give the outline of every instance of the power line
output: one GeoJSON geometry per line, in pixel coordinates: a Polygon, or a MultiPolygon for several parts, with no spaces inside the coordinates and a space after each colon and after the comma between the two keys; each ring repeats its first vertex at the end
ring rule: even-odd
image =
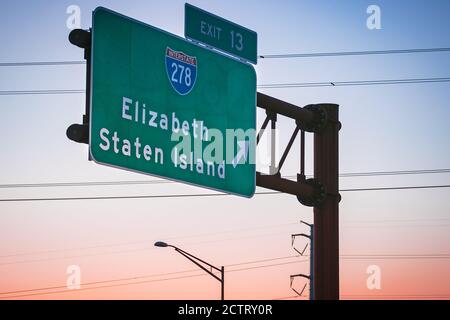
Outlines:
{"type": "MultiPolygon", "coordinates": [[[[148,283],[165,281],[196,277],[207,275],[205,274],[198,274],[196,275],[191,275],[159,279],[141,281],[137,282],[132,282],[120,284],[113,284],[105,286],[100,286],[88,288],[84,288],[73,290],[64,290],[49,292],[36,293],[17,295],[2,297],[0,299],[5,299],[43,295],[62,293],[70,293],[88,290],[100,289],[105,288],[118,287],[132,285],[148,283]]],[[[265,268],[293,264],[302,263],[308,260],[299,260],[295,261],[283,263],[269,264],[256,267],[251,267],[232,270],[227,270],[226,273],[238,272],[247,270],[251,270],[257,268],[265,268]]],[[[95,282],[96,284],[103,283],[109,283],[115,281],[126,281],[122,279],[121,280],[113,279],[114,280],[100,281],[95,282]]],[[[36,288],[34,289],[29,289],[34,291],[45,290],[45,288],[36,288]]],[[[8,294],[8,292],[4,292],[0,294],[8,294]]],[[[25,290],[20,290],[23,292],[25,290]]]]}
{"type": "Polygon", "coordinates": [[[43,295],[63,293],[71,293],[90,290],[109,288],[140,284],[158,282],[173,280],[203,276],[207,274],[199,274],[197,275],[193,275],[176,277],[160,279],[150,280],[135,282],[120,284],[116,284],[86,288],[84,288],[73,290],[64,290],[48,292],[36,293],[17,295],[12,296],[0,297],[0,299],[22,298],[23,297],[38,296],[43,295]]]}
{"type": "Polygon", "coordinates": [[[107,244],[101,245],[96,245],[84,247],[71,248],[61,249],[47,250],[31,252],[19,253],[2,255],[1,254],[0,259],[15,257],[24,256],[36,255],[45,254],[49,254],[62,252],[73,251],[79,251],[84,250],[101,248],[110,247],[125,246],[135,244],[149,243],[149,239],[145,241],[138,241],[122,243],[107,244]]]}
{"type": "Polygon", "coordinates": [[[53,66],[74,65],[84,65],[87,63],[84,61],[36,61],[34,62],[6,62],[0,63],[0,67],[11,67],[30,66],[53,66]]]}
{"type": "MultiPolygon", "coordinates": [[[[185,273],[199,272],[199,269],[192,269],[190,270],[180,271],[148,275],[138,276],[123,278],[114,279],[89,282],[85,283],[81,283],[80,286],[86,286],[113,282],[117,282],[133,280],[156,277],[172,275],[180,274],[185,273]]],[[[41,291],[47,290],[51,290],[62,289],[67,288],[67,286],[53,286],[49,287],[44,287],[28,289],[23,289],[11,291],[1,292],[0,291],[0,295],[5,295],[21,293],[41,291]]]]}
{"type": "MultiPolygon", "coordinates": [[[[7,265],[14,265],[28,263],[43,262],[79,258],[101,256],[119,254],[125,254],[153,250],[153,247],[147,247],[145,248],[133,249],[95,253],[83,254],[67,256],[46,258],[24,260],[4,262],[0,263],[0,266],[7,265]]],[[[252,239],[262,237],[285,235],[287,232],[276,232],[278,233],[260,234],[246,236],[209,240],[184,244],[188,246],[209,243],[213,243],[246,239],[252,239]]],[[[403,257],[402,255],[343,255],[342,257],[346,259],[351,259],[355,258],[362,259],[368,258],[389,259],[395,259],[392,257],[403,257]]],[[[450,258],[450,255],[446,254],[434,254],[432,255],[404,255],[404,260],[405,259],[446,259],[450,258]]],[[[64,249],[62,250],[50,250],[45,252],[17,254],[13,254],[0,257],[1,258],[7,258],[17,256],[35,255],[42,253],[49,253],[71,251],[78,249],[64,249]]],[[[103,247],[116,246],[121,244],[114,244],[112,245],[94,246],[90,247],[80,248],[81,249],[103,247]]],[[[182,236],[178,237],[171,237],[173,238],[161,237],[167,239],[178,239],[186,238],[186,236],[182,236]]],[[[134,243],[151,243],[151,239],[146,241],[136,242],[134,243]]],[[[248,230],[263,229],[261,228],[245,228],[248,230]]],[[[231,232],[236,232],[240,230],[228,231],[231,232]]],[[[287,225],[292,225],[296,223],[286,224],[287,225]]],[[[385,227],[383,226],[375,226],[378,227],[385,227]]],[[[263,228],[269,228],[269,226],[263,228]]],[[[217,232],[213,234],[221,233],[217,232]]]]}
{"type": "MultiPolygon", "coordinates": [[[[207,274],[197,274],[195,275],[190,275],[177,277],[158,279],[127,283],[103,286],[99,286],[90,288],[85,288],[74,290],[66,290],[47,292],[0,297],[0,299],[4,299],[24,297],[40,295],[55,294],[60,293],[75,292],[87,290],[116,287],[138,284],[166,281],[180,279],[203,276],[207,274]]],[[[134,280],[158,276],[172,275],[182,273],[193,272],[198,270],[187,270],[185,271],[181,271],[154,275],[130,277],[131,278],[123,278],[92,282],[83,284],[84,286],[89,285],[107,283],[134,280]]],[[[305,262],[309,260],[306,259],[301,260],[281,263],[268,264],[259,266],[228,270],[226,272],[230,273],[270,267],[281,266],[305,262]]],[[[28,289],[5,292],[1,292],[0,295],[5,295],[18,293],[51,290],[63,288],[67,288],[64,286],[57,286],[53,287],[28,289]]],[[[296,258],[299,256],[290,256],[286,257],[279,257],[271,259],[257,260],[234,264],[224,266],[227,267],[246,264],[260,263],[262,261],[270,261],[284,259],[296,258]]],[[[283,297],[284,300],[290,297],[283,297]]]]}
{"type": "Polygon", "coordinates": [[[176,182],[168,180],[164,180],[144,180],[112,181],[98,181],[76,182],[58,182],[40,183],[6,184],[0,184],[0,189],[7,188],[24,188],[57,187],[73,187],[96,186],[106,186],[129,185],[154,184],[171,184],[176,182]]]}
{"type": "MultiPolygon", "coordinates": [[[[273,258],[269,258],[257,260],[255,260],[244,262],[231,264],[225,265],[225,267],[229,267],[245,265],[250,264],[266,262],[274,261],[279,260],[284,260],[294,258],[298,258],[302,256],[296,255],[292,255],[290,256],[286,256],[273,258]]],[[[304,261],[303,259],[302,261],[304,261]]]]}
{"type": "Polygon", "coordinates": [[[62,260],[87,257],[103,256],[108,255],[121,254],[137,252],[153,250],[153,247],[148,247],[146,248],[134,249],[126,250],[114,251],[98,253],[86,254],[75,255],[58,257],[47,258],[35,259],[15,261],[8,262],[4,262],[0,263],[0,266],[10,265],[25,264],[27,263],[44,262],[62,260]]]}
{"type": "MultiPolygon", "coordinates": [[[[135,185],[150,184],[169,184],[178,183],[173,181],[160,179],[156,180],[136,180],[114,181],[92,181],[70,182],[55,182],[33,183],[0,184],[0,189],[9,188],[24,188],[69,187],[99,186],[135,185]]],[[[343,173],[338,176],[342,178],[355,177],[368,177],[398,175],[408,175],[433,174],[450,173],[450,169],[420,169],[418,170],[390,171],[355,172],[343,173]]],[[[296,178],[296,175],[283,176],[286,178],[296,178]]],[[[305,177],[312,177],[310,174],[305,177]]]]}
{"type": "MultiPolygon", "coordinates": [[[[153,247],[146,247],[146,248],[112,251],[97,253],[83,254],[57,257],[34,259],[15,261],[4,262],[0,263],[0,266],[9,265],[13,265],[29,263],[44,262],[80,258],[101,256],[119,254],[125,254],[153,250],[153,247]]],[[[443,254],[401,255],[397,254],[389,255],[384,255],[377,254],[373,255],[342,255],[341,258],[351,260],[378,259],[382,260],[389,259],[450,259],[450,254],[443,254]]],[[[191,243],[186,243],[185,246],[198,245],[198,244],[213,243],[246,239],[250,239],[273,236],[286,235],[286,232],[277,232],[279,233],[262,234],[247,236],[202,241],[191,243]]],[[[151,243],[150,240],[145,243],[151,243]]],[[[69,250],[60,250],[64,252],[69,250]]]]}
{"type": "Polygon", "coordinates": [[[311,53],[296,53],[280,54],[276,54],[260,55],[259,58],[264,59],[275,59],[298,58],[303,58],[326,57],[354,56],[369,55],[378,55],[395,54],[418,53],[446,52],[450,51],[450,48],[446,47],[440,48],[430,48],[408,49],[380,50],[358,51],[325,52],[311,53]]]}
{"type": "MultiPolygon", "coordinates": [[[[90,257],[110,255],[119,254],[125,254],[145,251],[154,250],[154,247],[150,247],[151,242],[150,240],[146,242],[150,245],[144,248],[124,250],[103,252],[99,253],[80,254],[78,255],[65,256],[46,258],[24,260],[4,262],[0,263],[0,266],[9,265],[13,265],[30,263],[63,260],[78,258],[90,257]]],[[[278,233],[260,234],[249,236],[234,237],[230,238],[220,239],[201,241],[190,243],[185,243],[185,246],[197,245],[201,244],[212,243],[250,239],[275,236],[286,235],[286,232],[276,232],[278,233]]]]}
{"type": "Polygon", "coordinates": [[[72,94],[80,94],[85,93],[85,90],[81,89],[52,89],[48,90],[12,90],[0,91],[0,95],[53,95],[72,94]]]}
{"type": "MultiPolygon", "coordinates": [[[[387,223],[426,222],[431,220],[442,221],[449,221],[450,218],[433,218],[429,219],[408,219],[386,220],[364,220],[344,221],[343,228],[365,228],[369,227],[378,228],[403,227],[446,227],[450,226],[449,224],[425,225],[410,225],[406,224],[390,226],[388,225],[378,225],[381,223],[387,223]],[[350,225],[348,224],[370,224],[369,226],[359,225],[350,225]],[[375,223],[377,225],[371,225],[375,223]]],[[[81,251],[85,250],[103,248],[125,246],[139,244],[151,243],[151,239],[145,240],[127,242],[95,245],[91,246],[71,248],[18,253],[12,254],[8,254],[0,256],[0,259],[25,256],[31,256],[43,254],[48,254],[72,251],[81,251]]],[[[248,231],[277,228],[298,225],[297,221],[289,223],[271,225],[254,227],[233,229],[221,231],[217,231],[206,233],[194,234],[168,237],[164,236],[154,237],[168,240],[194,238],[222,234],[233,233],[248,231]]],[[[141,251],[141,249],[137,250],[116,251],[104,253],[106,254],[127,253],[131,252],[141,251]]],[[[13,263],[24,263],[46,261],[49,259],[39,259],[37,260],[27,260],[15,262],[13,263]]],[[[241,238],[229,238],[225,239],[211,240],[214,241],[219,241],[236,240],[241,238]]],[[[203,242],[187,243],[187,245],[193,245],[205,243],[209,243],[211,241],[201,241],[203,242]]],[[[54,260],[74,258],[73,256],[69,256],[65,257],[58,257],[50,260],[54,260]]],[[[89,255],[80,255],[74,257],[78,257],[101,255],[104,254],[88,254],[89,255]]],[[[253,236],[257,237],[262,236],[267,236],[267,234],[253,236]]],[[[142,249],[143,251],[148,249],[142,249]]]]}
{"type": "Polygon", "coordinates": [[[450,224],[444,224],[424,225],[421,224],[417,225],[412,225],[404,224],[406,225],[400,225],[354,225],[348,226],[350,225],[345,225],[342,227],[346,229],[350,228],[357,229],[378,228],[388,229],[393,228],[445,228],[450,227],[450,224]]]}
{"type": "MultiPolygon", "coordinates": [[[[327,87],[350,86],[363,86],[380,85],[403,84],[437,83],[450,82],[450,78],[446,77],[433,77],[429,78],[422,78],[400,79],[372,80],[339,81],[319,82],[308,82],[278,83],[257,85],[258,88],[267,89],[296,88],[309,87],[327,87]]],[[[0,91],[0,95],[49,95],[72,94],[81,94],[86,92],[82,89],[49,89],[47,90],[8,90],[0,91]]]]}
{"type": "MultiPolygon", "coordinates": [[[[155,195],[143,195],[121,196],[104,196],[82,197],[65,197],[31,198],[6,198],[0,199],[0,202],[25,202],[48,201],[68,201],[91,200],[96,200],[139,199],[162,198],[184,198],[209,197],[230,196],[230,194],[222,193],[202,193],[198,194],[177,194],[155,195]]],[[[428,189],[449,188],[450,185],[424,185],[420,186],[408,186],[386,187],[357,188],[347,189],[340,189],[339,192],[352,192],[375,191],[403,190],[420,189],[428,189]]],[[[265,192],[255,192],[255,195],[285,195],[285,193],[274,191],[269,191],[265,192]]]]}
{"type": "Polygon", "coordinates": [[[432,220],[435,221],[450,221],[450,218],[428,218],[426,219],[393,219],[373,220],[343,220],[344,223],[371,223],[369,224],[376,223],[394,223],[398,222],[402,223],[407,222],[427,222],[432,220]]]}
{"type": "MultiPolygon", "coordinates": [[[[393,255],[342,255],[340,259],[372,259],[376,258],[383,259],[395,259],[410,258],[419,259],[439,258],[450,258],[450,254],[436,254],[414,255],[393,255]]],[[[135,280],[144,278],[155,277],[178,274],[198,271],[196,268],[191,270],[179,271],[175,272],[131,277],[85,283],[81,285],[91,285],[105,283],[124,281],[135,280]]],[[[297,255],[295,256],[288,256],[255,260],[232,264],[224,265],[227,267],[245,265],[278,260],[284,260],[300,257],[297,255]]],[[[234,272],[264,268],[268,267],[279,266],[308,261],[307,259],[302,259],[304,260],[279,263],[266,265],[242,268],[230,270],[226,272],[234,272]]],[[[35,288],[4,292],[0,292],[0,295],[3,295],[19,293],[65,288],[65,286],[55,286],[53,287],[35,288]]],[[[176,277],[178,278],[162,279],[165,280],[179,279],[184,277],[176,277]]],[[[191,277],[190,275],[185,277],[191,277]]],[[[160,281],[159,279],[154,281],[160,281]]],[[[152,280],[147,282],[153,282],[152,280]]]]}
{"type": "Polygon", "coordinates": [[[415,255],[393,254],[387,255],[367,254],[365,255],[341,255],[339,259],[348,260],[378,260],[376,259],[383,260],[417,260],[438,259],[450,259],[450,254],[429,254],[415,255]]]}
{"type": "MultiPolygon", "coordinates": [[[[71,251],[76,251],[101,248],[110,247],[125,246],[135,244],[151,243],[151,239],[147,240],[129,242],[109,244],[96,245],[92,246],[72,248],[63,249],[59,249],[40,251],[11,254],[9,254],[0,256],[0,258],[8,258],[22,256],[26,256],[43,254],[64,252],[71,251]]],[[[214,235],[215,236],[219,234],[233,233],[245,231],[249,231],[265,229],[298,225],[297,221],[291,223],[279,224],[267,226],[252,227],[248,228],[243,228],[221,231],[217,231],[208,233],[204,233],[187,235],[167,237],[161,236],[156,238],[162,238],[166,240],[181,239],[191,238],[195,238],[214,235]]],[[[187,245],[199,244],[205,242],[197,242],[195,243],[188,243],[187,245]]],[[[217,241],[223,241],[229,239],[220,239],[217,241]]],[[[117,253],[127,252],[131,252],[129,251],[121,251],[117,253]]],[[[64,259],[74,257],[61,257],[64,259]]],[[[29,260],[25,262],[30,262],[29,260]]]]}
{"type": "MultiPolygon", "coordinates": [[[[400,54],[405,54],[445,52],[450,51],[450,48],[446,47],[440,47],[438,48],[425,48],[403,49],[379,50],[349,51],[326,52],[306,53],[296,53],[274,54],[263,54],[258,57],[262,59],[275,59],[298,58],[323,57],[348,56],[373,55],[400,54]]],[[[61,61],[39,61],[5,62],[0,63],[0,67],[11,67],[34,66],[57,66],[84,65],[87,63],[83,60],[63,60],[61,61]]]]}
{"type": "MultiPolygon", "coordinates": [[[[0,256],[1,259],[24,256],[31,256],[72,251],[81,251],[85,250],[103,248],[123,246],[138,244],[151,243],[151,239],[139,241],[97,245],[82,247],[48,250],[10,254],[0,256]]],[[[450,224],[424,225],[396,225],[392,226],[386,225],[360,226],[362,225],[348,225],[348,223],[371,223],[400,222],[404,223],[410,221],[415,221],[441,220],[446,221],[450,219],[444,219],[412,220],[404,219],[406,220],[397,220],[365,221],[360,222],[356,221],[345,221],[343,228],[366,228],[371,227],[376,228],[407,227],[448,227],[450,224]]],[[[157,238],[162,238],[166,240],[178,239],[195,238],[214,235],[247,231],[257,230],[287,226],[298,225],[297,221],[290,223],[275,225],[250,228],[244,228],[213,232],[171,237],[154,237],[157,238]]],[[[133,252],[137,250],[129,250],[127,251],[109,252],[113,254],[133,252]]],[[[18,263],[27,262],[38,262],[42,260],[27,260],[23,261],[19,261],[18,263]]],[[[186,245],[193,245],[205,243],[206,242],[197,242],[193,243],[189,243],[186,245]]],[[[230,238],[228,239],[218,239],[218,241],[234,240],[238,238],[230,238]]],[[[56,259],[64,259],[75,258],[72,256],[67,257],[59,257],[56,259]]],[[[79,258],[84,256],[75,256],[79,258]]],[[[260,236],[267,236],[265,234],[260,236]]]]}
{"type": "Polygon", "coordinates": [[[375,176],[398,175],[410,175],[427,174],[446,173],[450,173],[450,169],[419,169],[417,170],[408,170],[386,171],[381,171],[363,172],[347,173],[343,173],[338,176],[342,177],[370,177],[375,176]]]}
{"type": "Polygon", "coordinates": [[[338,190],[341,192],[349,192],[368,191],[380,191],[399,190],[403,190],[422,189],[426,189],[445,188],[449,188],[450,186],[450,185],[429,185],[427,186],[410,186],[390,187],[385,187],[365,188],[344,189],[338,190]]]}
{"type": "MultiPolygon", "coordinates": [[[[192,269],[188,270],[164,273],[147,275],[137,276],[124,278],[120,278],[109,280],[97,281],[80,284],[82,286],[99,284],[104,283],[125,281],[142,279],[147,278],[165,276],[187,273],[196,272],[201,271],[198,269],[192,269]]],[[[286,256],[284,257],[280,257],[263,259],[259,260],[254,260],[238,263],[226,265],[224,267],[228,267],[244,265],[281,260],[283,260],[300,257],[298,256],[286,256]]],[[[29,292],[47,290],[62,289],[67,287],[65,286],[53,286],[51,287],[38,288],[28,289],[24,289],[12,291],[4,292],[0,292],[0,295],[4,295],[11,294],[29,292]]]]}
{"type": "Polygon", "coordinates": [[[259,266],[243,268],[239,269],[230,270],[229,272],[235,272],[251,270],[264,268],[276,266],[281,266],[300,263],[305,262],[309,261],[305,259],[303,259],[305,260],[301,260],[290,262],[280,263],[268,265],[259,266]]]}
{"type": "MultiPolygon", "coordinates": [[[[207,197],[228,196],[228,194],[222,193],[211,193],[207,194],[203,193],[201,194],[177,194],[155,195],[146,195],[124,196],[110,196],[88,197],[70,197],[48,198],[8,198],[0,199],[0,202],[29,201],[62,201],[91,200],[103,200],[126,199],[138,199],[161,198],[184,198],[203,197],[207,197]]],[[[274,192],[262,192],[254,193],[259,195],[264,194],[278,194],[279,192],[272,191],[274,192]]]]}
{"type": "Polygon", "coordinates": [[[327,87],[350,86],[361,86],[382,85],[405,84],[433,83],[450,82],[450,78],[446,77],[436,77],[432,78],[421,78],[399,79],[373,80],[342,81],[316,82],[310,82],[288,83],[282,83],[264,84],[258,85],[258,88],[276,89],[285,88],[317,87],[327,87]]]}

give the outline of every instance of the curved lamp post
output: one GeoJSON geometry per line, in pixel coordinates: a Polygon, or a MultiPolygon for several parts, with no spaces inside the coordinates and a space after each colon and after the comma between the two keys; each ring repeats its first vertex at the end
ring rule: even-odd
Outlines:
{"type": "Polygon", "coordinates": [[[224,300],[224,265],[219,268],[214,266],[195,256],[175,246],[168,244],[162,241],[158,241],[154,243],[154,246],[159,247],[170,247],[188,259],[199,267],[210,275],[221,283],[221,300],[224,300]],[[221,273],[221,277],[219,277],[213,273],[212,269],[216,270],[221,273]],[[203,263],[203,264],[208,266],[211,270],[209,270],[204,266],[199,263],[203,263]]]}

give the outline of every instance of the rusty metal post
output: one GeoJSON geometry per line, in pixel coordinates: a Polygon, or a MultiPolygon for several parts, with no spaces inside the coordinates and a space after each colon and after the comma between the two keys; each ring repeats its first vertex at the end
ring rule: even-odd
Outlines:
{"type": "Polygon", "coordinates": [[[318,205],[314,207],[314,246],[313,259],[314,275],[313,280],[314,298],[318,300],[335,300],[339,299],[339,205],[340,197],[338,189],[339,186],[338,177],[339,168],[338,163],[338,134],[340,127],[338,112],[338,105],[334,104],[319,104],[315,106],[321,108],[326,112],[327,118],[327,124],[324,129],[317,133],[314,133],[314,177],[322,183],[326,191],[325,199],[318,205]]]}

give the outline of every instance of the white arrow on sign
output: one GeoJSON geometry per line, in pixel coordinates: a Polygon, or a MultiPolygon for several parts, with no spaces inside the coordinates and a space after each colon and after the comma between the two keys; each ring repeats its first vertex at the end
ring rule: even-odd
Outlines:
{"type": "Polygon", "coordinates": [[[244,141],[246,140],[242,141],[238,141],[237,143],[239,150],[236,155],[232,162],[233,167],[236,168],[242,157],[243,159],[244,157],[244,161],[247,161],[247,159],[249,148],[249,141],[244,141]]]}

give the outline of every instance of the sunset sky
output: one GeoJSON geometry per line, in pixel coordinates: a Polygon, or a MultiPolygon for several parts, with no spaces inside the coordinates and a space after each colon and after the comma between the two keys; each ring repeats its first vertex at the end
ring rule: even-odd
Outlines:
{"type": "MultiPolygon", "coordinates": [[[[67,126],[80,122],[84,109],[84,93],[25,94],[14,91],[85,89],[85,65],[8,66],[4,64],[23,62],[82,61],[84,51],[68,43],[67,9],[71,4],[81,8],[81,28],[91,28],[91,14],[96,7],[103,6],[180,36],[184,35],[184,1],[31,1],[2,1],[0,13],[0,110],[0,299],[219,299],[220,284],[170,248],[154,248],[153,243],[158,240],[167,241],[217,266],[225,266],[226,276],[225,297],[229,299],[296,299],[289,282],[290,274],[309,273],[309,257],[298,257],[291,245],[291,234],[310,231],[300,220],[313,223],[312,208],[301,206],[294,196],[280,194],[256,195],[250,199],[227,195],[210,197],[91,200],[54,200],[69,197],[201,194],[217,192],[99,165],[88,161],[88,146],[71,142],[66,136],[67,126]],[[66,287],[68,266],[80,266],[82,288],[70,290],[66,287]],[[111,182],[107,185],[85,184],[91,182],[111,182]]],[[[434,170],[438,173],[341,177],[340,230],[340,293],[342,299],[450,299],[450,188],[440,188],[375,191],[347,191],[351,189],[408,186],[450,185],[450,133],[449,82],[403,84],[280,88],[258,88],[259,91],[299,106],[323,102],[340,104],[340,174],[357,173],[434,170]],[[381,289],[367,288],[367,268],[374,265],[381,269],[381,289]]],[[[450,2],[445,0],[421,1],[324,0],[316,1],[193,1],[188,2],[258,32],[258,55],[450,47],[450,2]],[[381,30],[367,29],[367,6],[377,4],[381,10],[381,30]]],[[[260,59],[255,67],[258,85],[294,83],[443,78],[450,78],[450,51],[424,53],[271,59],[260,59]]],[[[299,152],[297,142],[281,172],[291,177],[298,172],[299,152]]],[[[296,125],[291,119],[279,117],[280,142],[285,145],[296,125]]],[[[306,172],[312,174],[312,139],[308,134],[306,172]]],[[[292,286],[299,291],[305,283],[296,278],[292,286]]],[[[295,247],[302,250],[306,243],[297,238],[295,247]]],[[[258,109],[258,125],[264,120],[264,113],[258,109]]],[[[309,299],[307,292],[299,299],[309,299]]]]}

